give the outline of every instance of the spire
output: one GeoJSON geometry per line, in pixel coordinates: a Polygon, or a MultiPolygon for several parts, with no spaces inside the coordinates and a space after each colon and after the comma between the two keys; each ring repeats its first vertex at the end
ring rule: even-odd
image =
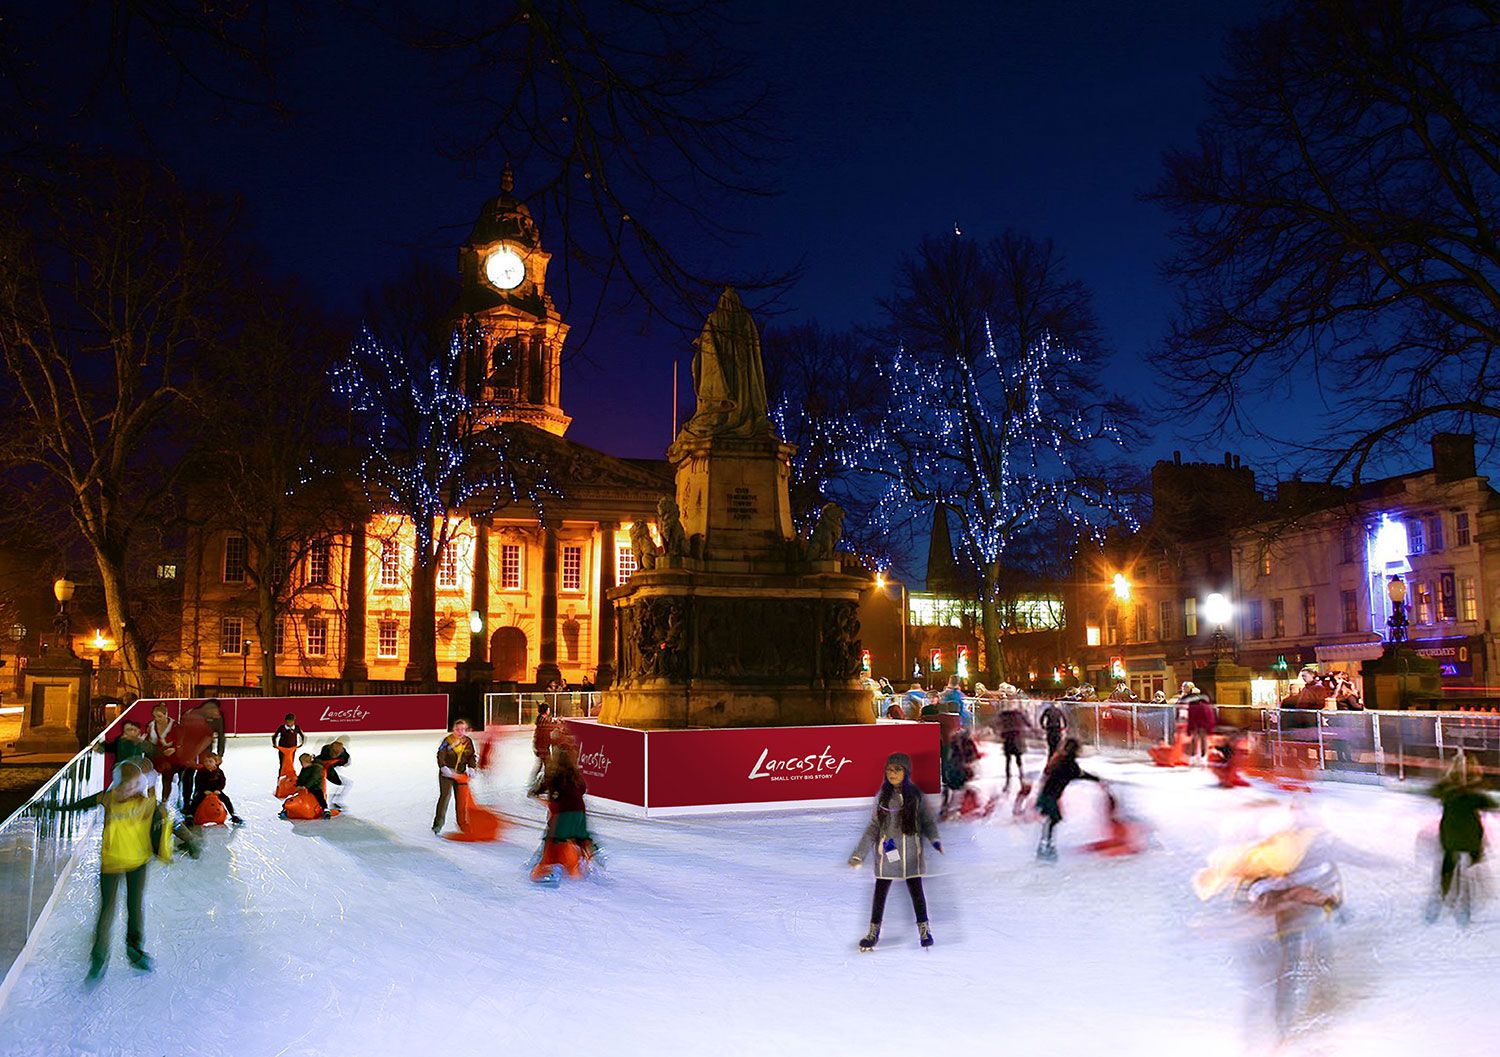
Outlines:
{"type": "Polygon", "coordinates": [[[958,589],[958,577],[952,547],[946,508],[940,504],[935,506],[929,548],[925,580],[926,590],[930,592],[952,592],[958,589]]]}
{"type": "Polygon", "coordinates": [[[514,176],[511,163],[507,161],[504,166],[501,178],[501,193],[505,195],[512,195],[514,187],[514,176]]]}

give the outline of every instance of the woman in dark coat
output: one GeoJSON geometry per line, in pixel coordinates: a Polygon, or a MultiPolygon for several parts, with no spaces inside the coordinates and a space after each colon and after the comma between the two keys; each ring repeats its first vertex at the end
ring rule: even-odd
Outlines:
{"type": "Polygon", "coordinates": [[[869,850],[874,849],[876,877],[869,932],[858,944],[861,951],[871,951],[878,941],[886,899],[893,880],[906,881],[918,925],[921,946],[930,947],[933,943],[921,879],[926,870],[922,842],[925,838],[940,854],[942,850],[936,823],[921,791],[911,780],[911,759],[905,753],[894,753],[888,759],[883,782],[871,819],[849,861],[851,867],[858,868],[869,850]]]}

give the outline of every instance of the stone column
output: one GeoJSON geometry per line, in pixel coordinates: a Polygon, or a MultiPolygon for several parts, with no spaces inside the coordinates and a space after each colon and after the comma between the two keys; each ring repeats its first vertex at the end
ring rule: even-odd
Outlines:
{"type": "Polygon", "coordinates": [[[615,613],[612,600],[608,596],[608,590],[614,586],[616,566],[615,535],[618,528],[618,522],[602,521],[599,525],[601,536],[599,555],[598,599],[599,613],[598,620],[596,686],[602,691],[613,683],[615,659],[615,613]]]}
{"type": "Polygon", "coordinates": [[[471,611],[479,614],[481,624],[479,632],[470,631],[470,651],[467,659],[458,665],[458,674],[461,681],[489,681],[493,675],[488,653],[489,565],[489,551],[488,520],[474,519],[475,537],[471,591],[471,611]]]}
{"type": "Polygon", "coordinates": [[[537,687],[544,690],[548,682],[562,678],[557,661],[557,637],[559,562],[559,544],[556,529],[546,528],[542,572],[542,601],[540,619],[540,655],[536,678],[537,687]]]}
{"type": "Polygon", "coordinates": [[[341,677],[346,681],[366,681],[369,677],[366,655],[367,582],[366,573],[366,526],[361,522],[353,525],[350,532],[348,571],[345,661],[341,677]]]}

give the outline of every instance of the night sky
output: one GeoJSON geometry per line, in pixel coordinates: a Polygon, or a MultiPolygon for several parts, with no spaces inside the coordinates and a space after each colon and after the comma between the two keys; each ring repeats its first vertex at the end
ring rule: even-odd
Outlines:
{"type": "MultiPolygon", "coordinates": [[[[984,239],[1010,226],[1057,241],[1077,275],[1093,288],[1122,390],[1145,401],[1160,395],[1141,365],[1172,307],[1170,291],[1155,275],[1166,248],[1167,217],[1136,196],[1156,179],[1162,149],[1188,144],[1208,104],[1201,79],[1220,70],[1224,33],[1254,17],[1260,4],[1163,0],[1154,4],[1058,2],[950,3],[919,10],[907,3],[815,4],[761,0],[737,8],[741,48],[784,100],[774,123],[788,142],[774,177],[783,192],[736,218],[745,235],[727,252],[725,271],[801,267],[801,279],[783,300],[777,323],[813,319],[835,327],[874,320],[900,255],[924,235],[953,230],[984,239]]],[[[333,21],[308,27],[283,70],[283,93],[300,111],[288,126],[242,119],[207,124],[192,106],[162,123],[161,146],[175,168],[245,195],[257,240],[276,268],[300,276],[338,312],[353,313],[366,289],[391,279],[413,248],[449,266],[484,200],[494,191],[499,171],[469,172],[440,149],[465,129],[435,101],[419,59],[374,33],[333,21]]],[[[564,370],[563,404],[575,419],[570,436],[618,455],[659,456],[670,438],[670,361],[691,359],[684,334],[628,311],[608,318],[564,370]]],[[[1136,455],[1145,462],[1183,447],[1185,457],[1221,458],[1226,446],[1256,457],[1255,445],[1234,439],[1193,446],[1193,425],[1153,412],[1151,442],[1136,455]]],[[[527,172],[517,171],[517,190],[525,194],[527,172]]]]}

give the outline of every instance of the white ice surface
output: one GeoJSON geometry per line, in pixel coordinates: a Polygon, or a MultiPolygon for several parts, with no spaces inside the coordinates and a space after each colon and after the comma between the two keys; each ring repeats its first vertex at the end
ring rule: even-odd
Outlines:
{"type": "MultiPolygon", "coordinates": [[[[184,1057],[546,1052],[673,1055],[917,1053],[1148,1055],[1241,1053],[1247,985],[1240,919],[1223,905],[1198,903],[1187,880],[1228,831],[1246,826],[1253,792],[1214,790],[1204,772],[1166,771],[1093,759],[1088,766],[1117,780],[1129,810],[1154,827],[1154,847],[1133,859],[1103,860],[1078,849],[1098,835],[1094,789],[1081,783],[1068,796],[1057,865],[1034,862],[1035,826],[1013,824],[1008,809],[981,823],[948,823],[926,887],[937,946],[919,950],[905,890],[892,890],[880,949],[868,957],[854,951],[867,921],[871,876],[843,865],[867,816],[862,809],[641,821],[595,812],[592,823],[609,857],[607,880],[534,887],[523,866],[539,835],[542,810],[521,795],[531,756],[525,733],[506,740],[501,778],[479,795],[519,820],[502,844],[455,844],[431,836],[435,736],[371,735],[353,742],[351,813],[335,820],[293,824],[275,818],[274,754],[261,738],[231,741],[226,760],[230,792],[249,824],[237,831],[209,830],[203,859],[153,868],[147,891],[147,943],[158,968],[145,976],[124,961],[121,919],[107,977],[91,990],[83,980],[97,896],[96,854],[79,863],[0,1017],[0,1055],[163,1054],[184,1057]]],[[[1333,934],[1340,984],[1327,1026],[1285,1052],[1365,1055],[1500,1052],[1500,906],[1482,902],[1469,929],[1420,921],[1432,871],[1415,838],[1436,816],[1431,800],[1372,787],[1330,787],[1310,798],[1324,826],[1378,860],[1344,868],[1349,920],[1333,934]]]]}

